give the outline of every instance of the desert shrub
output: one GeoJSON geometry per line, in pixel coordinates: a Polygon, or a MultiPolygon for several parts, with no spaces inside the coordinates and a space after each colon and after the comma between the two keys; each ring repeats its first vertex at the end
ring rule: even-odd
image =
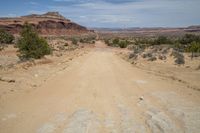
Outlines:
{"type": "Polygon", "coordinates": [[[77,45],[78,42],[76,38],[72,38],[72,40],[71,38],[72,44],[77,45]]]}
{"type": "Polygon", "coordinates": [[[83,37],[79,40],[81,44],[82,43],[87,43],[91,44],[96,43],[94,41],[96,40],[96,36],[91,36],[93,35],[89,36],[83,37]]]}
{"type": "Polygon", "coordinates": [[[173,46],[174,49],[180,52],[184,52],[185,50],[185,45],[184,45],[179,42],[175,42],[175,44],[173,46]]]}
{"type": "Polygon", "coordinates": [[[118,44],[119,42],[119,38],[115,38],[112,43],[114,44],[118,44]]]}
{"type": "Polygon", "coordinates": [[[126,48],[128,46],[128,42],[124,40],[121,40],[118,44],[120,48],[126,48]]]}
{"type": "Polygon", "coordinates": [[[80,42],[80,43],[84,43],[84,41],[81,37],[80,42]]]}
{"type": "Polygon", "coordinates": [[[0,43],[12,43],[14,39],[14,36],[11,34],[2,29],[0,29],[0,43]]]}
{"type": "Polygon", "coordinates": [[[200,44],[200,36],[198,35],[190,34],[186,34],[178,41],[182,44],[189,44],[195,41],[195,42],[199,42],[200,44]]]}
{"type": "Polygon", "coordinates": [[[26,23],[25,23],[22,30],[21,35],[17,43],[17,47],[19,48],[19,53],[21,54],[17,55],[22,59],[28,59],[33,58],[38,59],[42,57],[51,53],[51,49],[48,44],[46,40],[43,38],[38,36],[37,32],[35,31],[34,30],[30,24],[26,23]]]}
{"type": "Polygon", "coordinates": [[[181,53],[177,51],[173,51],[171,54],[172,57],[173,55],[175,59],[175,63],[178,64],[184,64],[185,62],[184,55],[181,53]]]}
{"type": "Polygon", "coordinates": [[[114,47],[118,47],[118,44],[114,44],[112,40],[110,39],[105,39],[104,42],[109,46],[114,47]]]}
{"type": "Polygon", "coordinates": [[[200,42],[196,42],[194,41],[190,44],[189,45],[187,49],[187,52],[200,53],[200,42]]]}
{"type": "Polygon", "coordinates": [[[141,38],[137,38],[136,37],[135,42],[136,45],[140,45],[143,44],[141,45],[149,44],[153,44],[153,40],[150,38],[146,38],[142,37],[141,38]]]}
{"type": "Polygon", "coordinates": [[[106,45],[107,44],[109,46],[111,46],[113,44],[109,42],[111,41],[109,39],[105,39],[104,41],[106,45]]]}
{"type": "Polygon", "coordinates": [[[200,51],[200,42],[194,42],[196,41],[192,42],[191,45],[190,43],[186,50],[187,52],[191,52],[192,53],[191,58],[193,58],[195,53],[199,55],[200,51]]]}
{"type": "Polygon", "coordinates": [[[172,40],[171,40],[168,38],[164,36],[160,36],[151,43],[155,45],[166,44],[172,44],[173,43],[172,40]]]}
{"type": "Polygon", "coordinates": [[[185,56],[181,55],[179,56],[175,59],[175,63],[178,64],[184,64],[185,62],[184,57],[185,56]]]}

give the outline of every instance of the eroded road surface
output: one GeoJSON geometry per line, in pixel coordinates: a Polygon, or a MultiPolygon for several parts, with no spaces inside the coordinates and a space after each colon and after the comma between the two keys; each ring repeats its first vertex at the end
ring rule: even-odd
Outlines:
{"type": "Polygon", "coordinates": [[[13,97],[9,98],[5,101],[1,101],[0,112],[0,133],[200,133],[200,92],[189,88],[183,84],[173,80],[153,75],[143,70],[134,67],[134,66],[118,57],[112,49],[104,47],[102,42],[97,42],[96,47],[90,52],[88,54],[73,60],[67,69],[61,71],[55,76],[48,80],[39,87],[33,91],[13,97]]]}

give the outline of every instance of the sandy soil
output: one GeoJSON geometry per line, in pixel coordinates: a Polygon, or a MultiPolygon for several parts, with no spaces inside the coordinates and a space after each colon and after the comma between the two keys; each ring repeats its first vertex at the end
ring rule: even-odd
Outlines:
{"type": "MultiPolygon", "coordinates": [[[[114,50],[106,47],[102,42],[98,41],[95,48],[93,48],[86,54],[81,54],[82,56],[73,57],[72,60],[55,65],[47,65],[35,66],[27,70],[21,70],[17,77],[16,71],[9,73],[14,78],[23,78],[24,75],[26,79],[10,83],[0,81],[1,94],[0,105],[0,132],[3,133],[109,133],[184,133],[198,133],[200,129],[200,92],[189,87],[183,83],[164,76],[157,75],[150,73],[146,70],[138,68],[124,60],[115,54],[114,50]],[[40,85],[31,87],[22,82],[27,80],[33,82],[40,81],[40,85]],[[48,76],[40,76],[46,71],[50,73],[48,76]],[[52,70],[60,70],[52,72],[52,70]],[[5,92],[5,90],[11,90],[5,92]]],[[[59,61],[64,60],[69,60],[64,55],[59,61]]],[[[4,75],[8,75],[8,73],[3,73],[4,75]]],[[[79,50],[76,55],[79,55],[79,50]]]]}

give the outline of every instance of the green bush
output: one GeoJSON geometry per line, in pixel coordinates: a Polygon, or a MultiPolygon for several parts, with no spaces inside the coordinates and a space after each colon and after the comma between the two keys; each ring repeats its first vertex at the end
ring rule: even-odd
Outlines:
{"type": "Polygon", "coordinates": [[[148,38],[142,37],[140,38],[136,38],[134,42],[135,45],[150,45],[148,44],[153,45],[154,44],[154,40],[152,38],[148,38]]]}
{"type": "Polygon", "coordinates": [[[96,40],[95,36],[89,36],[87,37],[82,38],[78,41],[80,41],[80,43],[84,43],[93,44],[95,43],[95,38],[96,40]]]}
{"type": "Polygon", "coordinates": [[[123,40],[121,41],[120,41],[118,45],[119,45],[120,48],[126,48],[128,46],[128,42],[123,40]]]}
{"type": "Polygon", "coordinates": [[[153,41],[154,46],[155,45],[166,44],[172,44],[172,40],[171,40],[168,38],[164,36],[159,36],[158,38],[153,41]]]}
{"type": "Polygon", "coordinates": [[[104,40],[105,44],[108,44],[106,45],[111,46],[111,44],[109,40],[107,39],[104,40]]]}
{"type": "Polygon", "coordinates": [[[83,39],[80,39],[80,43],[85,43],[83,39]]]}
{"type": "Polygon", "coordinates": [[[14,39],[14,36],[11,34],[2,29],[0,29],[0,43],[12,43],[14,39]]]}
{"type": "Polygon", "coordinates": [[[194,41],[186,48],[186,52],[191,52],[192,53],[191,58],[195,57],[194,56],[194,53],[198,53],[199,55],[200,51],[200,42],[196,42],[194,41]]]}
{"type": "Polygon", "coordinates": [[[116,38],[111,42],[116,45],[119,43],[119,39],[117,38],[116,38]]]}
{"type": "Polygon", "coordinates": [[[200,44],[200,36],[192,34],[186,34],[178,41],[182,44],[189,44],[195,41],[195,42],[199,42],[200,44]]]}
{"type": "Polygon", "coordinates": [[[21,35],[17,43],[17,47],[19,48],[19,53],[21,54],[17,55],[22,59],[28,59],[33,58],[38,59],[42,57],[51,53],[51,49],[48,44],[46,40],[45,39],[38,36],[37,32],[35,32],[30,24],[26,23],[25,23],[22,30],[21,35]]]}
{"type": "Polygon", "coordinates": [[[72,38],[71,42],[72,40],[72,44],[77,45],[78,42],[76,38],[72,38]]]}
{"type": "Polygon", "coordinates": [[[192,42],[188,48],[188,52],[200,53],[200,42],[194,42],[196,41],[192,42]]]}

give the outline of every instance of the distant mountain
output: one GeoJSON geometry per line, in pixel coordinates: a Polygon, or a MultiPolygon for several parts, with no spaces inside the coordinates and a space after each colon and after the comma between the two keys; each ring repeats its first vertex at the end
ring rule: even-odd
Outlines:
{"type": "Polygon", "coordinates": [[[195,25],[197,26],[181,27],[174,28],[166,27],[152,27],[142,28],[138,27],[124,28],[91,28],[89,29],[93,30],[98,33],[104,35],[102,36],[107,36],[107,37],[115,35],[116,37],[119,36],[123,37],[132,36],[140,37],[143,36],[156,36],[160,35],[169,36],[181,36],[185,34],[192,34],[190,33],[200,34],[200,25],[195,25]]]}
{"type": "Polygon", "coordinates": [[[37,14],[32,14],[30,15],[13,18],[0,18],[0,28],[4,29],[14,34],[19,34],[21,30],[24,23],[27,22],[31,24],[40,34],[47,35],[66,35],[79,34],[91,32],[90,30],[89,30],[85,27],[73,22],[68,19],[67,19],[61,15],[57,12],[47,12],[47,13],[39,15],[37,14]]]}

